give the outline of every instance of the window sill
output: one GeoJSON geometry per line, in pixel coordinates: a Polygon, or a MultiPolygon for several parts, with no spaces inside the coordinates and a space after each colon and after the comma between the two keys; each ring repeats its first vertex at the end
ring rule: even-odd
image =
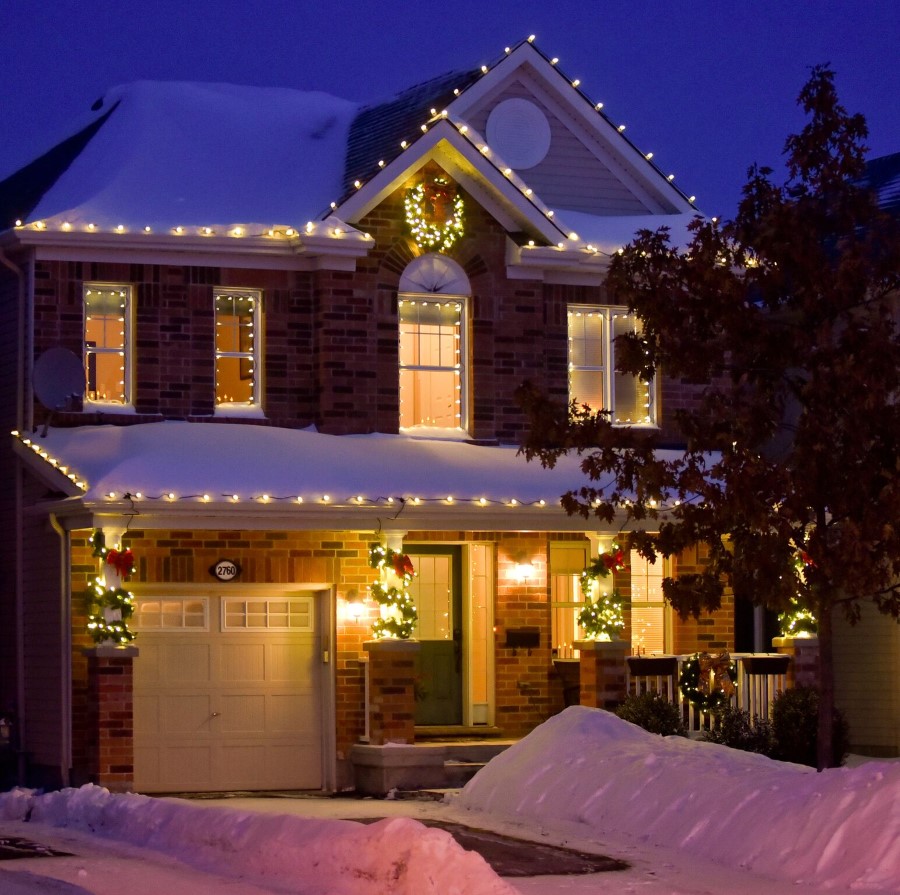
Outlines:
{"type": "Polygon", "coordinates": [[[214,409],[214,417],[233,418],[264,419],[265,415],[263,409],[258,405],[249,406],[243,405],[219,404],[214,409]]]}
{"type": "Polygon", "coordinates": [[[470,439],[469,433],[465,430],[460,428],[454,429],[450,429],[439,427],[418,426],[418,427],[399,428],[399,434],[407,437],[432,440],[465,441],[470,439]]]}
{"type": "Polygon", "coordinates": [[[82,413],[88,413],[130,415],[135,415],[136,411],[133,405],[84,400],[82,407],[82,413]]]}

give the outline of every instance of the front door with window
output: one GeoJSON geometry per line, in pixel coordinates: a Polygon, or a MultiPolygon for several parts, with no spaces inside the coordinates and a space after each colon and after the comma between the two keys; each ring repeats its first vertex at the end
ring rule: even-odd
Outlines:
{"type": "Polygon", "coordinates": [[[462,724],[462,668],[463,658],[462,629],[462,549],[458,546],[429,546],[408,549],[417,573],[410,586],[410,593],[418,610],[418,621],[415,636],[421,644],[417,665],[415,723],[428,726],[462,724]]]}

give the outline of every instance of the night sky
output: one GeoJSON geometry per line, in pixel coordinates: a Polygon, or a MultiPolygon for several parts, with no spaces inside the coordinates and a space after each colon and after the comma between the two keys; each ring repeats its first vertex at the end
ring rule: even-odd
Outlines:
{"type": "Polygon", "coordinates": [[[215,81],[324,91],[359,102],[379,101],[406,87],[446,71],[476,67],[499,57],[507,46],[535,33],[536,43],[595,102],[602,101],[609,116],[643,152],[648,152],[707,213],[732,217],[750,163],[779,166],[785,137],[803,124],[795,99],[813,64],[829,62],[836,71],[838,91],[847,110],[867,116],[871,156],[900,151],[900,4],[892,0],[767,0],[763,2],[672,0],[582,0],[517,0],[422,0],[418,2],[239,0],[0,0],[0,64],[4,68],[0,124],[0,179],[71,133],[94,101],[112,86],[139,79],[215,81]]]}

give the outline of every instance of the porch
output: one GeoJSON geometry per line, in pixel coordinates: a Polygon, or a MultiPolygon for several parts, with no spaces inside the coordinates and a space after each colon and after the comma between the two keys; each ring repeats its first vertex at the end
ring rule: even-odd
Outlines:
{"type": "MultiPolygon", "coordinates": [[[[382,795],[392,789],[456,788],[464,784],[488,761],[517,741],[504,737],[501,729],[486,726],[442,728],[416,727],[413,666],[418,644],[414,641],[367,642],[370,661],[366,670],[366,736],[350,750],[357,791],[382,795]]],[[[713,714],[700,711],[694,703],[684,697],[678,684],[683,667],[694,655],[629,656],[630,644],[624,641],[586,641],[579,643],[580,658],[554,659],[551,674],[560,678],[564,699],[557,711],[574,703],[612,710],[629,694],[657,692],[679,707],[691,737],[698,738],[715,723],[713,714]]],[[[774,638],[775,653],[732,653],[736,672],[735,689],[729,700],[735,708],[769,719],[775,694],[793,686],[814,682],[819,642],[814,638],[774,638]]]]}

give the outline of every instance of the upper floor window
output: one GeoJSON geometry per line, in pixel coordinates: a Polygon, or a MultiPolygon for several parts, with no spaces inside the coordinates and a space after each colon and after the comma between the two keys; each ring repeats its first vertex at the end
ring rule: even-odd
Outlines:
{"type": "Polygon", "coordinates": [[[93,403],[101,403],[107,405],[128,406],[131,402],[131,333],[132,287],[128,285],[86,283],[83,287],[84,325],[83,352],[86,382],[85,401],[93,403]]]}
{"type": "Polygon", "coordinates": [[[640,324],[636,317],[623,309],[572,306],[568,310],[569,399],[588,406],[594,412],[602,409],[610,412],[610,420],[617,425],[638,425],[651,426],[656,424],[655,393],[654,383],[616,369],[615,356],[615,340],[619,335],[639,331],[640,324]]]}
{"type": "Polygon", "coordinates": [[[466,333],[468,280],[459,265],[443,256],[431,254],[420,257],[410,264],[401,278],[398,305],[399,347],[399,381],[400,429],[408,431],[436,430],[448,434],[463,434],[467,426],[467,408],[466,333]]]}
{"type": "Polygon", "coordinates": [[[217,408],[257,408],[260,404],[260,382],[258,358],[258,337],[261,294],[254,290],[216,290],[214,294],[215,308],[215,337],[216,387],[215,402],[217,408]]]}

